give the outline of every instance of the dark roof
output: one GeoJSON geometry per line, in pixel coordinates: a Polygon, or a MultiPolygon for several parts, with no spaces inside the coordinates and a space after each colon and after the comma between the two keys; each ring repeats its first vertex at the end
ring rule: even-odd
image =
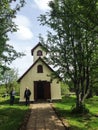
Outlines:
{"type": "Polygon", "coordinates": [[[31,55],[33,55],[34,50],[39,46],[43,47],[43,45],[39,42],[35,47],[31,49],[31,55]]]}
{"type": "Polygon", "coordinates": [[[18,82],[20,82],[23,77],[27,74],[36,63],[40,60],[53,72],[55,71],[43,60],[40,56],[34,63],[35,64],[32,64],[29,68],[17,81],[18,82]]]}

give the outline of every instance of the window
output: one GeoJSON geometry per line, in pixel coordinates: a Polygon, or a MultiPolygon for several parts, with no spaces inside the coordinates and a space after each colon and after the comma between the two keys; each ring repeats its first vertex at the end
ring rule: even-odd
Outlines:
{"type": "Polygon", "coordinates": [[[43,73],[43,66],[42,65],[38,65],[37,68],[37,72],[39,73],[43,73]]]}
{"type": "Polygon", "coordinates": [[[37,56],[42,56],[42,51],[40,50],[37,51],[37,56]]]}

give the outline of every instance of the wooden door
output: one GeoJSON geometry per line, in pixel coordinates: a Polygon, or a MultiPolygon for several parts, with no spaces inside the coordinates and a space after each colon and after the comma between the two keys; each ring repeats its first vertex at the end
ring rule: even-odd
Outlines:
{"type": "Polygon", "coordinates": [[[44,81],[34,81],[34,98],[35,100],[40,99],[51,99],[51,95],[50,86],[50,82],[44,81]]]}
{"type": "Polygon", "coordinates": [[[37,99],[44,99],[44,85],[42,81],[39,81],[37,85],[37,99]]]}
{"type": "Polygon", "coordinates": [[[37,81],[34,81],[34,100],[37,100],[37,81]]]}
{"type": "Polygon", "coordinates": [[[51,99],[51,95],[50,86],[50,82],[48,82],[46,81],[44,85],[44,91],[45,99],[51,99]]]}

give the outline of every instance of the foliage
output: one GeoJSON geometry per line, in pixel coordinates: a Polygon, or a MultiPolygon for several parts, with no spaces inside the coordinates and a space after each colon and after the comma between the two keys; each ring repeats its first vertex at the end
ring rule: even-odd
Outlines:
{"type": "Polygon", "coordinates": [[[16,82],[18,81],[14,81],[13,84],[13,88],[15,89],[16,95],[18,95],[19,97],[20,91],[20,87],[19,83],[16,82]]]}
{"type": "Polygon", "coordinates": [[[19,84],[17,83],[18,75],[17,70],[13,69],[9,69],[11,70],[7,70],[4,74],[2,78],[1,80],[0,78],[1,83],[0,88],[0,92],[1,96],[8,94],[8,96],[13,87],[15,89],[16,95],[19,95],[19,84]]]}
{"type": "Polygon", "coordinates": [[[50,8],[51,8],[49,12],[48,13],[47,11],[45,15],[40,15],[39,21],[40,21],[42,25],[46,25],[53,29],[53,32],[49,32],[48,31],[46,45],[43,40],[44,39],[41,39],[45,46],[47,47],[50,54],[50,58],[46,61],[50,64],[54,65],[55,68],[58,68],[57,73],[61,76],[64,81],[68,80],[68,79],[72,81],[74,85],[74,90],[76,94],[77,99],[76,102],[76,109],[82,109],[86,98],[90,92],[93,87],[94,72],[96,69],[96,73],[98,73],[98,53],[98,36],[97,38],[98,32],[97,22],[98,15],[96,18],[96,13],[98,13],[98,4],[97,0],[92,1],[90,0],[83,0],[85,1],[77,0],[61,0],[63,1],[58,0],[54,0],[49,3],[50,8]],[[91,18],[92,16],[94,19],[93,21],[91,18]]]}
{"type": "Polygon", "coordinates": [[[19,52],[19,53],[14,50],[13,46],[12,46],[8,44],[7,45],[7,41],[9,40],[8,34],[11,33],[15,32],[17,31],[17,27],[13,21],[13,20],[16,16],[17,12],[21,10],[19,9],[24,6],[25,1],[23,0],[19,0],[17,3],[16,0],[2,0],[4,1],[0,1],[0,76],[2,76],[5,71],[10,67],[6,66],[9,64],[18,57],[20,57],[24,55],[24,54],[19,52]]]}
{"type": "Polygon", "coordinates": [[[4,85],[0,85],[0,96],[1,98],[4,93],[5,95],[6,89],[4,85]]]}
{"type": "Polygon", "coordinates": [[[69,94],[69,86],[66,84],[62,82],[61,85],[61,95],[65,95],[69,94]]]}
{"type": "Polygon", "coordinates": [[[6,89],[4,93],[9,93],[13,87],[16,91],[17,89],[18,94],[19,92],[19,86],[17,82],[18,77],[18,73],[17,70],[13,69],[8,69],[10,70],[6,70],[4,73],[4,74],[0,80],[3,85],[4,88],[5,86],[5,90],[6,89]]]}
{"type": "Polygon", "coordinates": [[[98,125],[97,127],[98,121],[98,117],[96,116],[98,111],[97,112],[98,104],[98,97],[96,96],[92,98],[88,99],[87,99],[85,104],[87,109],[89,109],[89,113],[87,114],[74,114],[74,113],[72,114],[71,110],[74,105],[74,103],[76,99],[77,98],[72,96],[68,97],[65,97],[65,95],[62,99],[62,101],[55,103],[54,106],[56,110],[56,111],[60,117],[64,120],[65,124],[67,124],[69,128],[69,129],[76,130],[98,130],[98,125]]]}

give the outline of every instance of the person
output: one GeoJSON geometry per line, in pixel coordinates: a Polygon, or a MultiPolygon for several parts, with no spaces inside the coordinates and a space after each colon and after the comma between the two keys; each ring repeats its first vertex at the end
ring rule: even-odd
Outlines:
{"type": "Polygon", "coordinates": [[[24,98],[27,100],[25,102],[27,107],[28,104],[29,106],[30,100],[31,91],[27,88],[26,87],[24,94],[24,98]]]}
{"type": "Polygon", "coordinates": [[[13,105],[14,104],[15,96],[15,91],[12,87],[12,90],[10,92],[10,105],[13,105]]]}

